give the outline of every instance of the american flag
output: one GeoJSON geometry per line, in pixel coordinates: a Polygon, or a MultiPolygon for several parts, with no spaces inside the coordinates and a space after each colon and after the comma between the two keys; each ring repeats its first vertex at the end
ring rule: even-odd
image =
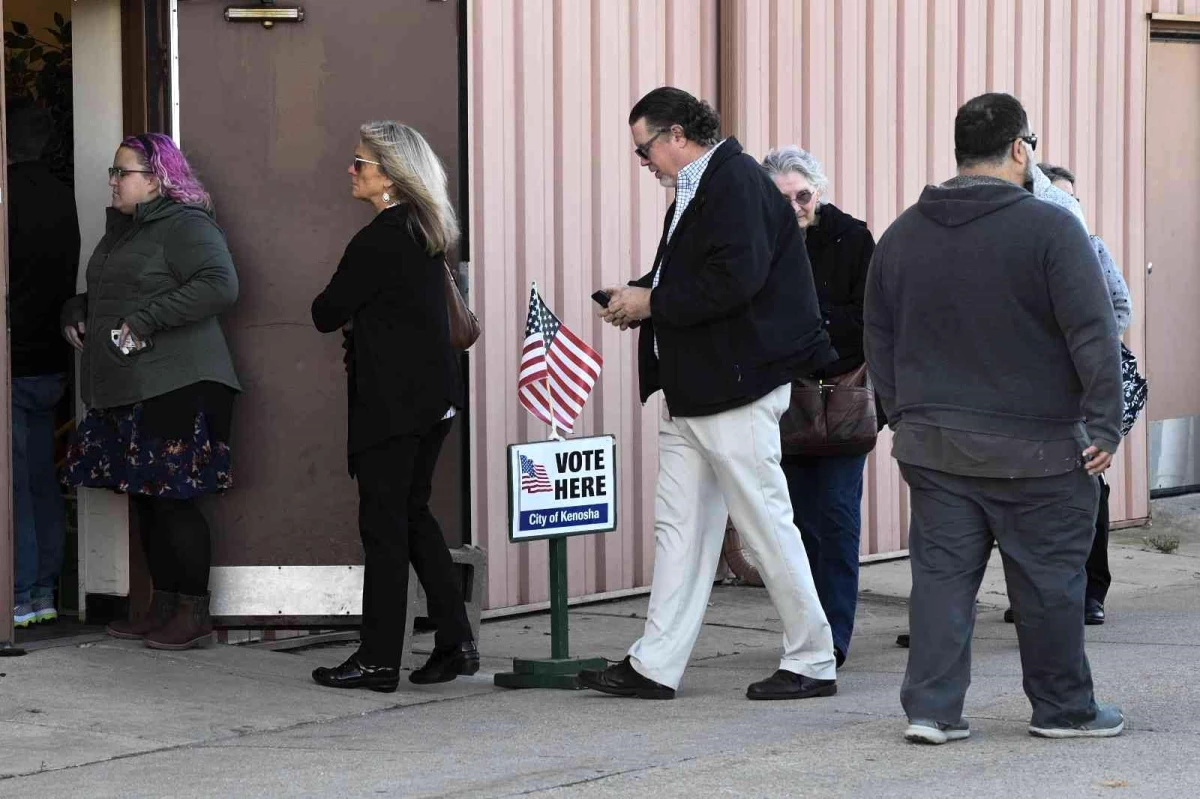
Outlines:
{"type": "Polygon", "coordinates": [[[518,390],[519,401],[530,413],[547,424],[551,424],[551,408],[553,408],[554,424],[570,433],[595,384],[603,364],[602,357],[567,328],[550,310],[541,299],[535,287],[531,291],[530,303],[519,371],[518,390]]]}
{"type": "Polygon", "coordinates": [[[552,491],[552,487],[545,469],[542,465],[536,463],[524,455],[519,455],[521,475],[521,485],[523,490],[529,493],[539,493],[552,491]]]}

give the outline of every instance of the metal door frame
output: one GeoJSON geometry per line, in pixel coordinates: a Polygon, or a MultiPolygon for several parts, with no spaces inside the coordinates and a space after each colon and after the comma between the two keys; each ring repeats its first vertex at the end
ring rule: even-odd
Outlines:
{"type": "MultiPolygon", "coordinates": [[[[13,613],[14,572],[15,564],[12,495],[11,393],[10,344],[8,330],[8,288],[7,167],[7,158],[0,165],[0,208],[3,212],[3,222],[0,226],[0,284],[5,300],[0,310],[0,371],[0,461],[0,474],[8,478],[3,480],[4,490],[0,492],[0,614],[0,648],[8,648],[14,640],[13,613]]],[[[0,108],[0,147],[7,148],[7,120],[5,110],[0,108]]],[[[5,95],[5,76],[0,70],[0,97],[5,95]]],[[[0,0],[0,18],[2,18],[4,2],[0,0]]]]}

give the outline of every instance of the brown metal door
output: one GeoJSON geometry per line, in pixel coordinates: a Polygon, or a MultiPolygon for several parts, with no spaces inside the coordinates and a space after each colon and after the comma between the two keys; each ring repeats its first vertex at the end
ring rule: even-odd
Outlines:
{"type": "Polygon", "coordinates": [[[1150,442],[1150,487],[1152,491],[1177,491],[1200,485],[1200,313],[1200,230],[1195,222],[1200,216],[1200,138],[1194,134],[1200,124],[1200,40],[1152,40],[1149,52],[1146,157],[1146,259],[1154,266],[1148,282],[1147,315],[1150,442]]]}
{"type": "MultiPolygon", "coordinates": [[[[229,0],[190,0],[179,3],[179,141],[215,200],[218,220],[227,232],[241,282],[240,301],[224,322],[245,391],[235,406],[234,454],[235,489],[206,506],[214,529],[214,610],[228,622],[328,620],[358,613],[361,553],[356,527],[357,499],[345,465],[346,393],[340,336],[317,334],[310,320],[310,302],[327,282],[351,236],[371,220],[371,207],[350,198],[347,172],[361,122],[393,118],[420,129],[446,164],[454,196],[458,189],[459,89],[456,3],[424,0],[307,0],[300,23],[227,22],[223,16],[229,0]]],[[[461,432],[457,424],[442,454],[435,482],[434,510],[453,545],[463,538],[461,432]]]]}

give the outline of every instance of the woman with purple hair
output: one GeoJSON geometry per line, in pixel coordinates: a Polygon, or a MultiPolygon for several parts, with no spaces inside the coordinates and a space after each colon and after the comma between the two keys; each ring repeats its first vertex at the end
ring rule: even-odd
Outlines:
{"type": "Polygon", "coordinates": [[[61,322],[65,337],[81,354],[80,393],[89,411],[79,424],[68,451],[65,482],[78,486],[105,488],[129,494],[155,592],[146,613],[109,624],[108,633],[116,638],[139,639],[154,649],[186,649],[206,643],[211,635],[208,587],[211,542],[208,524],[195,502],[199,496],[225,491],[231,484],[229,440],[233,398],[240,388],[218,315],[232,306],[238,295],[238,280],[224,234],[214,220],[211,200],[170,136],[146,133],[124,139],[107,174],[112,193],[106,231],[86,267],[87,291],[65,303],[61,322]]]}

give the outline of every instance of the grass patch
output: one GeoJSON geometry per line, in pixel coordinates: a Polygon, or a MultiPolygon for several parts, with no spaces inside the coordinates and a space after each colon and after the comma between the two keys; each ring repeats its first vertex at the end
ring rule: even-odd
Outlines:
{"type": "Polygon", "coordinates": [[[1180,538],[1176,536],[1149,536],[1142,539],[1145,546],[1164,554],[1172,554],[1177,550],[1180,544],[1180,538]]]}

